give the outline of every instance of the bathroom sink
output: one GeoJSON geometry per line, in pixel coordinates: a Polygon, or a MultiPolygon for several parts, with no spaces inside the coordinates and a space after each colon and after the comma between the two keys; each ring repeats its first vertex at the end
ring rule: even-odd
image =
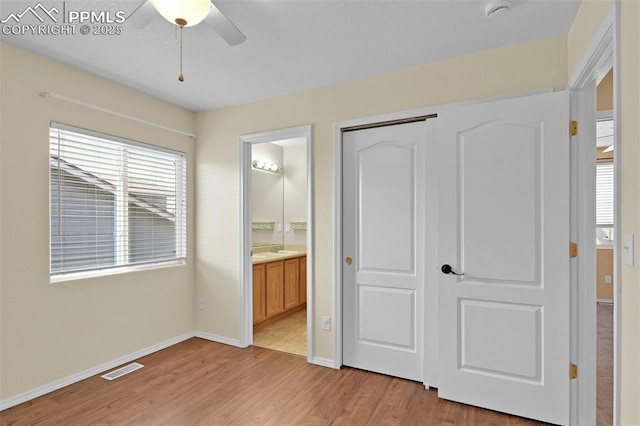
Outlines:
{"type": "Polygon", "coordinates": [[[263,252],[257,253],[252,255],[252,262],[258,262],[272,261],[283,259],[300,256],[302,256],[306,253],[300,251],[288,250],[281,250],[277,252],[263,252]]]}

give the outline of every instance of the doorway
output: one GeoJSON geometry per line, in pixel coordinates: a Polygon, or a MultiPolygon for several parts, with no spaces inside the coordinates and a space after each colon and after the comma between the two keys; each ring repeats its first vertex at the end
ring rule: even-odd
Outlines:
{"type": "MultiPolygon", "coordinates": [[[[598,99],[597,87],[612,69],[609,114],[613,119],[613,140],[614,152],[620,153],[619,124],[617,117],[619,113],[619,42],[616,36],[619,10],[617,3],[611,9],[582,58],[567,86],[572,95],[572,120],[576,120],[580,128],[572,147],[572,216],[575,220],[571,230],[572,240],[577,241],[580,249],[576,271],[571,282],[573,296],[572,303],[572,359],[579,367],[579,375],[572,388],[572,422],[578,424],[617,424],[619,420],[619,344],[618,333],[620,321],[620,264],[617,260],[621,249],[620,238],[615,238],[620,232],[620,200],[616,189],[613,205],[613,232],[605,230],[596,231],[596,194],[597,122],[596,105],[603,99],[598,99]],[[607,368],[613,373],[610,379],[611,391],[606,391],[611,412],[601,418],[602,411],[598,408],[602,387],[598,375],[598,296],[596,267],[597,263],[597,239],[606,240],[614,237],[609,254],[613,259],[613,268],[611,272],[611,284],[604,283],[606,278],[602,276],[603,284],[611,290],[614,305],[608,307],[612,312],[609,326],[613,333],[610,351],[613,365],[607,368]]],[[[613,169],[614,188],[619,188],[620,174],[618,168],[619,156],[614,154],[613,169]]]]}
{"type": "Polygon", "coordinates": [[[613,341],[614,284],[615,242],[615,163],[613,94],[613,68],[597,83],[596,94],[596,192],[596,286],[597,308],[596,390],[597,411],[596,416],[596,425],[607,425],[613,423],[613,383],[614,371],[613,362],[614,358],[613,341]]]}
{"type": "Polygon", "coordinates": [[[254,345],[312,358],[313,269],[311,167],[311,126],[299,127],[240,136],[241,202],[241,277],[242,301],[240,322],[242,346],[254,345]]]}

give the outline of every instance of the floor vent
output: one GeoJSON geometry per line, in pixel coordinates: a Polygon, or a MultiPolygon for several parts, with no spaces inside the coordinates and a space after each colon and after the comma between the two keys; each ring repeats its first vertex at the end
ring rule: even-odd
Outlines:
{"type": "Polygon", "coordinates": [[[145,366],[141,365],[143,364],[135,363],[130,364],[110,372],[103,375],[101,377],[108,380],[113,380],[132,372],[141,368],[145,366]]]}

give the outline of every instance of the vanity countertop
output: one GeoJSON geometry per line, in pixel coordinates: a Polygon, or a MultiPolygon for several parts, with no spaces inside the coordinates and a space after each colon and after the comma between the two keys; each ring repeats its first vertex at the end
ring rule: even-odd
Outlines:
{"type": "Polygon", "coordinates": [[[256,253],[252,255],[252,263],[257,264],[286,259],[298,257],[306,255],[306,251],[292,250],[281,250],[276,253],[268,252],[262,252],[256,253]]]}

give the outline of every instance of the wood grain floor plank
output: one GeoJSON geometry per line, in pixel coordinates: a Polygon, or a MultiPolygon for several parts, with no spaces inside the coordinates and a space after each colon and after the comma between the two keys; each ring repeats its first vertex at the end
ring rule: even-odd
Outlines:
{"type": "Polygon", "coordinates": [[[402,379],[392,378],[385,393],[372,413],[371,418],[380,421],[381,424],[392,425],[397,425],[406,424],[409,404],[416,394],[424,397],[423,393],[428,391],[421,386],[416,387],[414,382],[410,382],[402,379]]]}
{"type": "Polygon", "coordinates": [[[352,389],[352,394],[340,415],[336,417],[335,421],[339,424],[349,424],[353,425],[360,424],[371,424],[373,411],[377,406],[387,390],[390,384],[390,377],[363,371],[358,371],[357,376],[362,377],[362,381],[358,383],[358,387],[352,389]]]}
{"type": "Polygon", "coordinates": [[[436,390],[427,390],[419,383],[350,368],[337,370],[308,364],[305,358],[257,347],[242,349],[194,338],[137,360],[146,367],[111,382],[95,376],[28,402],[0,412],[1,425],[197,425],[467,425],[536,425],[533,421],[439,399],[436,390]]]}

